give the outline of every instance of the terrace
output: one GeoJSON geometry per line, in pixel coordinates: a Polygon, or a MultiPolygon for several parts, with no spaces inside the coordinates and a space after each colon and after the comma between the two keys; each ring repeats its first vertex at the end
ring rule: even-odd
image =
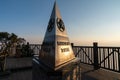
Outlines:
{"type": "MultiPolygon", "coordinates": [[[[95,43],[94,46],[73,46],[73,49],[75,53],[76,57],[80,57],[81,58],[80,69],[80,74],[81,80],[120,80],[120,47],[98,47],[95,43]],[[99,55],[94,55],[97,53],[99,55]],[[96,57],[94,59],[94,56],[98,56],[96,57]],[[94,61],[95,60],[97,61],[94,61]]],[[[6,64],[7,74],[0,73],[0,80],[28,80],[32,80],[32,57],[17,58],[9,57],[6,60],[6,64]]],[[[31,50],[32,48],[36,56],[39,52],[41,48],[41,45],[36,44],[38,45],[31,44],[31,50]]]]}

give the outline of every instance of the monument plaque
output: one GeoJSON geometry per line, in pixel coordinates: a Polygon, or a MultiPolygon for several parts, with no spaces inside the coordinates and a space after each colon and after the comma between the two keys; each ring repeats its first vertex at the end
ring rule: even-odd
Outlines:
{"type": "Polygon", "coordinates": [[[56,4],[56,2],[55,2],[52,12],[48,25],[45,35],[42,45],[41,50],[39,56],[40,61],[42,62],[49,67],[55,70],[60,66],[74,59],[75,59],[75,57],[70,43],[66,30],[64,23],[60,14],[60,12],[56,4]]]}

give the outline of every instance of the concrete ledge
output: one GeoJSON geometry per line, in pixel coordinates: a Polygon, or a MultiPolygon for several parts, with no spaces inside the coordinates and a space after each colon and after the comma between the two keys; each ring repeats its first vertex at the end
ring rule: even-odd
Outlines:
{"type": "Polygon", "coordinates": [[[7,58],[6,67],[7,70],[4,72],[0,72],[0,80],[32,80],[32,57],[17,58],[13,58],[9,57],[11,58],[7,58]]]}
{"type": "Polygon", "coordinates": [[[11,75],[9,74],[12,73],[8,70],[7,70],[3,72],[0,72],[0,77],[11,75]]]}
{"type": "Polygon", "coordinates": [[[26,57],[22,58],[7,58],[6,61],[6,69],[10,70],[13,69],[21,68],[28,67],[32,67],[32,57],[26,57]]]}

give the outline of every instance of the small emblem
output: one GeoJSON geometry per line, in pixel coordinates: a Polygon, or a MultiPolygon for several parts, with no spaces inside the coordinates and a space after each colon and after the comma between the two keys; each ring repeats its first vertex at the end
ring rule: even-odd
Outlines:
{"type": "Polygon", "coordinates": [[[47,30],[50,32],[51,32],[54,26],[54,19],[51,18],[49,22],[47,30]]]}
{"type": "Polygon", "coordinates": [[[62,32],[65,30],[65,27],[63,22],[62,19],[58,18],[57,19],[56,23],[57,22],[58,29],[62,32]]]}

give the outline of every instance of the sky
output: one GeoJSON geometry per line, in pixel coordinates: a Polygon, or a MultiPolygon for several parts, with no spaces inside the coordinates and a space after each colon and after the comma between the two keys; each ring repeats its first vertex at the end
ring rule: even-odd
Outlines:
{"type": "MultiPolygon", "coordinates": [[[[120,0],[57,0],[57,3],[63,20],[67,31],[68,37],[69,35],[70,42],[75,43],[75,45],[85,46],[89,45],[93,45],[93,42],[98,42],[98,45],[105,46],[120,46],[120,0]]],[[[53,8],[54,2],[56,0],[0,0],[0,32],[5,32],[14,33],[18,35],[20,37],[25,38],[28,42],[36,44],[41,44],[43,40],[46,30],[51,13],[53,8]]]]}

